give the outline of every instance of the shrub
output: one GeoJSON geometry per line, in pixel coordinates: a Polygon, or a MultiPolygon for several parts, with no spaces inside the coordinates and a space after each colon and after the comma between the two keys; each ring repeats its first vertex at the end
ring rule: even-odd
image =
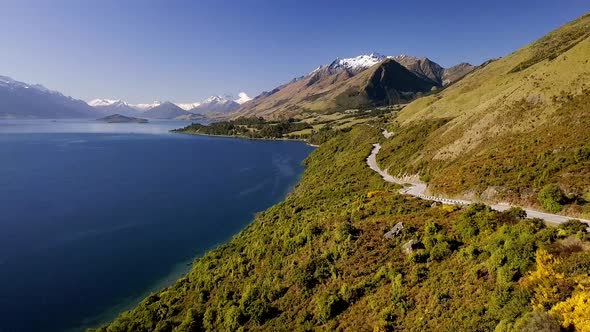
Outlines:
{"type": "Polygon", "coordinates": [[[503,212],[503,214],[511,218],[511,219],[518,220],[523,219],[527,217],[527,215],[526,211],[519,207],[511,207],[511,208],[503,212]]]}
{"type": "Polygon", "coordinates": [[[441,261],[447,257],[452,253],[452,251],[448,242],[444,241],[445,242],[440,242],[434,245],[430,251],[430,259],[436,261],[441,261]]]}
{"type": "Polygon", "coordinates": [[[341,299],[338,295],[327,295],[320,297],[316,305],[316,317],[321,323],[325,323],[335,316],[342,312],[346,307],[346,302],[341,299]]]}
{"type": "Polygon", "coordinates": [[[588,224],[582,222],[578,220],[568,220],[568,221],[558,226],[558,228],[560,231],[560,235],[568,236],[571,235],[575,235],[580,232],[582,233],[586,233],[587,232],[588,224]]]}
{"type": "Polygon", "coordinates": [[[337,226],[336,232],[336,236],[335,238],[337,242],[341,242],[350,239],[354,238],[358,233],[358,230],[352,226],[352,224],[348,222],[344,222],[337,226]]]}
{"type": "Polygon", "coordinates": [[[564,198],[563,192],[561,190],[557,185],[553,184],[549,184],[544,187],[538,194],[538,200],[541,205],[548,211],[554,213],[560,212],[563,207],[562,205],[564,198]]]}

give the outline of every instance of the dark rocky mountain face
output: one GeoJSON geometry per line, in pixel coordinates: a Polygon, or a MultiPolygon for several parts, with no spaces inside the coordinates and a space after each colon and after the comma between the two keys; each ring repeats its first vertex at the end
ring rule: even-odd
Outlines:
{"type": "Polygon", "coordinates": [[[449,68],[444,68],[436,63],[425,57],[420,58],[403,55],[392,58],[401,64],[416,75],[430,80],[440,87],[450,84],[460,79],[476,68],[477,67],[467,63],[461,63],[449,68]]]}
{"type": "Polygon", "coordinates": [[[374,71],[368,81],[364,89],[369,100],[376,105],[390,105],[408,101],[414,98],[416,93],[432,91],[430,90],[437,85],[428,78],[419,76],[408,70],[403,66],[394,60],[388,59],[379,65],[374,71]]]}
{"type": "MultiPolygon", "coordinates": [[[[455,66],[445,69],[443,76],[443,85],[447,85],[456,81],[457,81],[478,67],[472,65],[468,63],[461,63],[455,66]]],[[[480,66],[480,67],[485,66],[485,63],[480,66]]]]}
{"type": "Polygon", "coordinates": [[[419,58],[403,55],[392,58],[397,62],[416,75],[425,79],[427,79],[439,86],[443,86],[443,77],[445,70],[444,68],[436,63],[425,57],[419,58]]]}

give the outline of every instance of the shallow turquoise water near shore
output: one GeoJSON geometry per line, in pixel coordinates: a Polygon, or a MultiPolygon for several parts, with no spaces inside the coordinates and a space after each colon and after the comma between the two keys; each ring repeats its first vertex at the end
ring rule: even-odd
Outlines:
{"type": "Polygon", "coordinates": [[[61,121],[31,120],[27,121],[0,121],[0,311],[2,315],[1,331],[61,331],[95,324],[132,304],[148,292],[165,285],[190,268],[187,264],[196,256],[225,241],[245,227],[256,213],[280,201],[297,181],[303,170],[302,161],[313,149],[301,142],[262,141],[169,134],[168,130],[183,125],[175,122],[157,122],[145,125],[96,124],[83,121],[61,121]]]}

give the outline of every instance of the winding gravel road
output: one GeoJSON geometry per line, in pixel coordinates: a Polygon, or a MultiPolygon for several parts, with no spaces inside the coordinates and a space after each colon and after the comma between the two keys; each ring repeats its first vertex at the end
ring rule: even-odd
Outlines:
{"type": "MultiPolygon", "coordinates": [[[[406,178],[393,177],[379,167],[377,163],[376,157],[382,147],[378,143],[373,145],[374,147],[371,153],[367,158],[367,163],[370,168],[382,176],[383,179],[388,182],[398,184],[406,187],[400,190],[400,194],[405,194],[417,197],[422,199],[439,202],[446,204],[461,205],[468,205],[474,202],[471,201],[454,199],[437,196],[430,196],[425,194],[427,187],[426,183],[419,182],[414,179],[406,178]]],[[[590,220],[582,219],[547,213],[535,210],[525,208],[528,218],[539,218],[551,223],[560,224],[572,219],[577,219],[590,225],[590,220]]],[[[516,207],[506,204],[492,204],[491,206],[494,210],[503,211],[510,209],[512,207],[516,207]]]]}

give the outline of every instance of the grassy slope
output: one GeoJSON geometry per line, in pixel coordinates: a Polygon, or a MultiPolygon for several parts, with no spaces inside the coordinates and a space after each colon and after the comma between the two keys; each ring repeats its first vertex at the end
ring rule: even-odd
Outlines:
{"type": "MultiPolygon", "coordinates": [[[[291,331],[318,330],[385,331],[390,330],[491,331],[500,324],[500,331],[509,331],[512,324],[526,324],[531,320],[523,315],[532,311],[531,299],[536,293],[535,287],[521,288],[518,281],[535,267],[535,252],[542,246],[563,257],[559,268],[564,270],[566,281],[578,276],[590,267],[590,255],[579,240],[571,240],[578,246],[568,251],[558,245],[560,238],[556,229],[547,229],[540,223],[490,211],[480,205],[461,211],[438,207],[432,208],[428,202],[398,195],[395,188],[383,181],[366,166],[365,159],[371,149],[371,144],[380,138],[379,130],[368,126],[360,126],[325,143],[306,160],[307,169],[300,183],[285,201],[259,214],[250,226],[230,241],[195,261],[192,271],[169,288],[147,298],[133,310],[124,314],[100,331],[233,331],[240,330],[291,331]],[[382,234],[398,222],[404,222],[405,228],[400,238],[385,241],[382,234]],[[401,247],[411,239],[418,239],[425,246],[408,257],[401,247]]],[[[549,300],[547,309],[575,293],[575,282],[561,287],[559,295],[549,300]]],[[[561,238],[568,234],[561,230],[561,238]]]]}
{"type": "MultiPolygon", "coordinates": [[[[402,134],[384,145],[381,163],[392,172],[420,173],[430,180],[431,190],[454,195],[476,196],[482,194],[490,197],[489,187],[499,192],[494,199],[509,200],[536,206],[536,194],[545,184],[556,183],[567,193],[583,198],[590,190],[590,160],[580,157],[580,153],[590,148],[590,45],[590,15],[586,15],[507,57],[494,61],[438,94],[419,99],[405,108],[389,129],[402,134]],[[415,145],[414,137],[402,133],[412,130],[431,129],[423,133],[421,146],[415,145]],[[406,153],[403,159],[395,152],[399,146],[413,146],[412,153],[406,153]],[[446,124],[435,124],[443,119],[446,124]]],[[[586,207],[572,206],[572,213],[589,212],[586,207]]]]}

